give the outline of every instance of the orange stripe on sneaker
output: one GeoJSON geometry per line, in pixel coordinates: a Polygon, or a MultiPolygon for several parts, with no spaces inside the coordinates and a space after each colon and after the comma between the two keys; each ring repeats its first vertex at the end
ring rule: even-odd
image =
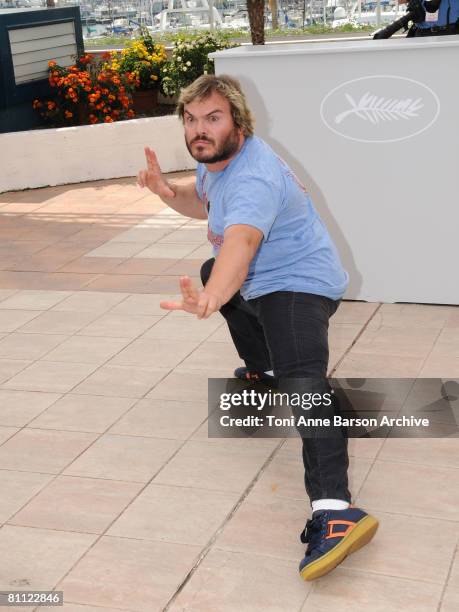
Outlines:
{"type": "Polygon", "coordinates": [[[328,522],[328,533],[325,539],[328,539],[338,537],[343,537],[347,535],[355,527],[356,523],[351,521],[341,520],[332,520],[328,522]],[[346,531],[335,531],[334,528],[336,526],[347,526],[346,531]]]}

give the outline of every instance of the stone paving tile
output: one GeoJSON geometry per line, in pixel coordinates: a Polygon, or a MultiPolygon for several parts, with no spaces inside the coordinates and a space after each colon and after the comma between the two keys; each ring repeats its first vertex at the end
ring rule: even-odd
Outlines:
{"type": "Polygon", "coordinates": [[[102,433],[105,431],[132,407],[136,400],[131,398],[107,397],[103,396],[66,394],[29,423],[31,428],[102,433]]]}
{"type": "Polygon", "coordinates": [[[221,325],[218,329],[209,336],[208,340],[211,342],[219,342],[232,343],[232,338],[228,326],[225,321],[225,324],[221,325]]]}
{"type": "Polygon", "coordinates": [[[32,363],[30,360],[8,359],[0,359],[0,383],[6,384],[10,379],[23,370],[32,363]]]}
{"type": "Polygon", "coordinates": [[[379,307],[379,303],[362,302],[354,301],[342,301],[331,320],[332,324],[364,325],[371,319],[379,307]]]}
{"type": "Polygon", "coordinates": [[[85,256],[76,259],[58,268],[59,272],[78,273],[82,273],[99,274],[108,273],[115,269],[120,264],[126,261],[124,258],[105,257],[89,257],[85,256]]]}
{"type": "Polygon", "coordinates": [[[34,291],[21,290],[1,302],[1,309],[24,310],[28,311],[39,310],[46,310],[54,306],[72,294],[71,292],[65,291],[48,291],[32,290],[34,291]]]}
{"type": "Polygon", "coordinates": [[[183,401],[202,401],[207,402],[208,396],[208,380],[210,373],[204,370],[188,370],[181,367],[175,369],[162,380],[148,393],[147,398],[183,401]]]}
{"type": "Polygon", "coordinates": [[[456,311],[455,307],[432,305],[406,304],[382,304],[369,323],[367,329],[370,330],[377,329],[381,327],[395,327],[399,329],[414,328],[432,328],[441,329],[447,322],[452,314],[456,311]]]}
{"type": "Polygon", "coordinates": [[[451,468],[459,468],[458,444],[458,438],[447,439],[437,438],[431,438],[427,439],[423,438],[410,438],[400,439],[390,438],[383,441],[382,447],[377,458],[383,461],[391,461],[414,464],[419,467],[424,465],[451,468]]]}
{"type": "Polygon", "coordinates": [[[137,402],[135,406],[131,409],[116,423],[110,428],[109,433],[115,434],[184,440],[188,438],[208,417],[208,407],[207,402],[171,401],[160,399],[145,399],[137,402]]]}
{"type": "Polygon", "coordinates": [[[110,360],[109,365],[141,366],[144,365],[159,365],[166,368],[173,368],[185,359],[193,350],[196,347],[197,341],[191,340],[166,340],[162,339],[141,337],[133,341],[129,345],[110,360]]]}
{"type": "Polygon", "coordinates": [[[300,612],[330,612],[330,610],[346,610],[351,609],[356,612],[396,612],[400,610],[418,612],[436,612],[440,601],[442,586],[421,581],[405,580],[397,577],[376,575],[349,570],[344,567],[345,561],[343,565],[335,570],[332,575],[325,576],[319,581],[315,582],[300,612]]]}
{"type": "Polygon", "coordinates": [[[133,339],[143,334],[159,322],[163,318],[160,316],[134,315],[113,314],[108,312],[99,317],[76,333],[76,335],[92,336],[114,338],[124,338],[133,339]]]}
{"type": "MultiPolygon", "coordinates": [[[[82,605],[74,603],[66,603],[65,600],[63,606],[59,608],[60,612],[120,612],[120,608],[94,606],[90,605],[82,605]]],[[[39,611],[50,612],[55,612],[55,606],[51,607],[45,606],[40,606],[39,611]]]]}
{"type": "Polygon", "coordinates": [[[47,289],[43,285],[42,281],[44,274],[39,272],[18,272],[2,271],[0,274],[0,286],[5,289],[12,289],[16,290],[23,289],[32,289],[36,288],[43,289],[47,289]]]}
{"type": "Polygon", "coordinates": [[[145,489],[107,531],[108,535],[144,540],[151,540],[187,544],[206,545],[215,532],[225,520],[239,499],[239,495],[235,493],[228,493],[183,487],[157,485],[153,483],[148,485],[145,489]]]}
{"type": "Polygon", "coordinates": [[[64,393],[69,391],[84,380],[93,372],[97,369],[98,365],[93,363],[90,364],[70,362],[66,363],[47,361],[36,361],[23,369],[4,383],[3,388],[8,389],[64,393]]]}
{"type": "Polygon", "coordinates": [[[0,332],[13,332],[35,318],[40,315],[40,311],[30,310],[0,310],[0,332]]]}
{"type": "Polygon", "coordinates": [[[439,467],[432,465],[422,465],[376,460],[371,469],[357,498],[357,504],[388,512],[405,513],[409,512],[420,517],[426,517],[437,518],[441,507],[441,516],[444,520],[459,521],[459,469],[439,467]]]}
{"type": "Polygon", "coordinates": [[[160,542],[135,540],[104,536],[95,545],[70,572],[57,588],[64,591],[68,600],[94,606],[113,607],[143,612],[147,610],[158,611],[163,609],[191,568],[202,547],[197,546],[160,542]]]}
{"type": "Polygon", "coordinates": [[[238,451],[235,456],[235,445],[232,440],[224,440],[220,439],[218,444],[210,444],[206,441],[192,440],[187,442],[155,478],[155,483],[169,485],[194,487],[227,492],[235,492],[242,493],[256,475],[272,451],[272,446],[247,444],[244,439],[237,446],[238,451]]]}
{"type": "Polygon", "coordinates": [[[347,354],[333,373],[333,377],[353,378],[351,377],[366,378],[416,378],[419,374],[422,368],[424,361],[424,357],[408,356],[392,356],[390,359],[384,354],[359,353],[354,347],[347,354]]]}
{"type": "Polygon", "coordinates": [[[53,475],[47,474],[0,469],[0,485],[2,492],[0,499],[0,523],[6,522],[9,518],[19,510],[33,497],[52,480],[53,475]]]}
{"type": "Polygon", "coordinates": [[[128,274],[153,276],[164,273],[176,260],[174,259],[158,259],[136,258],[122,260],[117,266],[110,270],[110,274],[119,274],[126,275],[128,274]]]}
{"type": "Polygon", "coordinates": [[[48,334],[34,334],[16,333],[14,332],[0,340],[0,358],[34,360],[42,358],[62,343],[67,340],[68,335],[48,334]]]}
{"type": "Polygon", "coordinates": [[[74,533],[16,526],[4,525],[0,530],[0,556],[4,559],[8,558],[8,563],[3,563],[0,572],[0,590],[48,590],[52,588],[90,547],[96,539],[97,535],[78,533],[74,533]]]}
{"type": "Polygon", "coordinates": [[[8,524],[70,532],[97,533],[103,533],[107,528],[137,495],[142,487],[140,483],[120,482],[113,480],[105,480],[64,476],[59,476],[40,491],[34,498],[9,520],[8,524]]]}
{"type": "Polygon", "coordinates": [[[241,360],[234,346],[228,346],[222,343],[212,342],[207,341],[199,345],[187,358],[182,361],[181,366],[187,369],[193,369],[204,370],[208,368],[217,369],[222,369],[235,368],[242,365],[241,360]]]}
{"type": "Polygon", "coordinates": [[[159,227],[155,227],[152,225],[140,224],[118,234],[105,243],[112,245],[119,243],[137,243],[144,245],[156,242],[165,236],[165,235],[171,233],[167,226],[159,227]]]}
{"type": "Polygon", "coordinates": [[[113,293],[104,293],[89,291],[74,293],[50,309],[54,312],[68,312],[91,313],[103,314],[122,302],[126,299],[126,294],[117,292],[113,293]]]}
{"type": "Polygon", "coordinates": [[[83,363],[87,363],[101,365],[122,351],[132,340],[125,338],[103,338],[80,335],[76,335],[63,341],[59,346],[52,350],[42,357],[42,361],[83,363]]]}
{"type": "Polygon", "coordinates": [[[21,333],[56,334],[65,334],[70,335],[80,330],[85,326],[92,322],[97,317],[97,313],[93,312],[86,312],[76,311],[72,312],[56,311],[50,310],[39,314],[35,313],[34,319],[27,323],[23,324],[17,328],[21,333]]]}
{"type": "Polygon", "coordinates": [[[88,395],[86,394],[120,397],[137,398],[141,398],[147,394],[156,384],[168,374],[170,370],[166,368],[121,366],[114,366],[106,365],[99,368],[91,375],[73,389],[72,393],[88,395]]]}
{"type": "Polygon", "coordinates": [[[143,335],[144,338],[155,338],[163,340],[179,340],[183,338],[190,340],[202,341],[206,339],[218,328],[222,325],[227,326],[220,314],[201,320],[196,318],[188,319],[184,317],[180,318],[173,318],[169,316],[164,317],[163,319],[143,335]]]}
{"type": "Polygon", "coordinates": [[[28,428],[21,430],[0,447],[0,469],[19,470],[52,474],[57,474],[68,465],[96,440],[97,434],[88,433],[33,429],[28,428]]]}
{"type": "Polygon", "coordinates": [[[199,245],[206,243],[207,237],[207,227],[193,227],[185,226],[177,230],[162,237],[158,240],[158,244],[173,243],[193,243],[199,245]]]}
{"type": "Polygon", "coordinates": [[[149,246],[145,246],[142,250],[137,251],[134,258],[169,259],[186,257],[185,256],[191,253],[196,249],[196,245],[192,243],[161,243],[157,243],[149,246]]]}
{"type": "Polygon", "coordinates": [[[9,439],[16,434],[19,430],[19,428],[15,427],[4,426],[0,426],[0,445],[7,441],[9,439]]]}
{"type": "Polygon", "coordinates": [[[261,610],[268,612],[291,612],[299,609],[312,586],[297,579],[297,562],[252,554],[231,552],[213,548],[207,555],[191,578],[170,607],[171,612],[233,612],[237,610],[244,612],[257,612],[261,610]]]}
{"type": "Polygon", "coordinates": [[[73,273],[56,271],[58,272],[46,273],[26,273],[19,272],[10,274],[36,275],[29,279],[22,279],[21,283],[26,283],[26,287],[31,288],[55,290],[73,290],[71,291],[82,290],[87,285],[97,278],[97,274],[79,274],[73,273]]]}
{"type": "Polygon", "coordinates": [[[178,294],[175,292],[171,294],[170,293],[154,295],[131,295],[129,296],[119,304],[111,309],[111,314],[138,315],[144,315],[165,316],[169,313],[160,307],[160,301],[175,300],[179,298],[178,294]]]}
{"type": "MultiPolygon", "coordinates": [[[[200,270],[204,260],[198,259],[181,259],[167,267],[163,273],[171,275],[183,275],[197,277],[200,275],[200,270]]],[[[201,286],[201,283],[198,285],[201,286]]]]}
{"type": "Polygon", "coordinates": [[[456,612],[459,608],[459,588],[455,589],[448,586],[445,591],[439,611],[440,612],[456,612]]]}
{"type": "Polygon", "coordinates": [[[445,357],[431,354],[424,363],[422,368],[419,373],[420,378],[448,378],[459,379],[459,357],[445,357]]]}
{"type": "Polygon", "coordinates": [[[310,518],[309,502],[291,499],[277,498],[269,502],[265,500],[261,501],[251,500],[249,495],[227,524],[222,532],[217,538],[214,546],[225,551],[240,552],[250,554],[257,554],[298,562],[303,557],[305,546],[300,542],[299,535],[304,528],[307,518],[310,518]]]}
{"type": "Polygon", "coordinates": [[[18,292],[16,291],[18,290],[10,289],[0,289],[0,302],[2,302],[8,298],[18,292]]]}
{"type": "Polygon", "coordinates": [[[359,338],[355,345],[355,351],[361,355],[365,354],[376,355],[382,355],[386,357],[390,355],[401,357],[427,357],[434,345],[439,335],[439,330],[436,328],[429,328],[425,327],[413,328],[408,327],[400,328],[383,326],[373,329],[366,329],[359,338]]]}
{"type": "Polygon", "coordinates": [[[93,257],[105,257],[128,258],[133,256],[147,248],[149,246],[149,242],[142,243],[132,242],[126,242],[126,243],[110,241],[88,253],[88,256],[93,257]]]}
{"type": "Polygon", "coordinates": [[[107,274],[100,274],[88,284],[87,288],[91,291],[108,292],[119,291],[123,291],[126,293],[147,293],[151,292],[150,286],[155,277],[151,275],[132,275],[127,274],[123,275],[114,275],[109,273],[107,274]]]}
{"type": "MultiPolygon", "coordinates": [[[[176,276],[160,275],[153,279],[149,285],[149,290],[153,293],[173,293],[180,290],[179,289],[180,276],[176,276]]],[[[199,278],[197,277],[190,276],[190,279],[194,287],[201,287],[201,283],[199,278]]]]}
{"type": "Polygon", "coordinates": [[[374,510],[370,506],[366,506],[365,510],[377,518],[380,524],[377,532],[370,545],[360,550],[358,554],[349,556],[346,560],[346,568],[398,577],[443,585],[447,578],[459,535],[459,523],[453,523],[442,520],[443,516],[439,513],[437,518],[423,518],[415,516],[411,513],[411,508],[407,508],[404,514],[396,514],[374,510]],[[412,545],[422,533],[422,546],[412,545]]]}
{"type": "Polygon", "coordinates": [[[187,259],[194,260],[198,259],[203,262],[209,259],[213,256],[212,250],[209,244],[204,244],[192,251],[184,257],[185,261],[187,259]]]}
{"type": "Polygon", "coordinates": [[[451,569],[451,573],[448,582],[448,586],[459,590],[459,548],[456,548],[456,553],[455,553],[453,565],[451,569]]]}
{"type": "Polygon", "coordinates": [[[0,389],[0,403],[1,407],[0,414],[0,425],[22,427],[28,423],[34,418],[45,410],[60,398],[62,394],[54,393],[27,391],[21,391],[0,389]]]}
{"type": "MultiPolygon", "coordinates": [[[[64,471],[65,475],[121,480],[132,482],[147,482],[172,456],[179,447],[182,442],[174,440],[131,436],[109,435],[105,434],[96,441],[89,449],[84,452],[64,471]]],[[[1,466],[1,447],[0,449],[0,468],[1,466]]]]}

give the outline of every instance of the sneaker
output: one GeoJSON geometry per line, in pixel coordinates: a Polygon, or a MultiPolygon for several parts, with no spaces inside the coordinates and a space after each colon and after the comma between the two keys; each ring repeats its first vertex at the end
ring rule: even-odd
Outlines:
{"type": "Polygon", "coordinates": [[[313,580],[331,571],[346,558],[345,557],[361,548],[371,540],[376,532],[379,524],[377,519],[358,508],[350,507],[345,510],[320,510],[313,513],[312,519],[308,520],[305,528],[300,537],[301,541],[308,544],[305,556],[299,566],[300,576],[307,581],[313,580]]]}
{"type": "Polygon", "coordinates": [[[238,367],[234,372],[235,377],[245,381],[258,382],[262,382],[265,384],[274,384],[276,381],[275,377],[271,375],[264,372],[251,371],[246,367],[238,367]]]}

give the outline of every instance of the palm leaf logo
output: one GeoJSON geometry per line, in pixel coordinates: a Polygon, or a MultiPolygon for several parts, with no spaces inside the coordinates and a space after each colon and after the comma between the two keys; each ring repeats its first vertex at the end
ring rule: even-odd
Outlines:
{"type": "Polygon", "coordinates": [[[387,121],[403,119],[407,120],[418,116],[418,111],[423,107],[422,98],[412,99],[413,98],[401,99],[378,97],[367,92],[360,98],[359,102],[355,101],[349,93],[344,94],[351,107],[351,108],[337,115],[334,120],[336,124],[340,124],[347,116],[355,115],[363,120],[368,121],[373,124],[377,124],[381,121],[387,121]]]}

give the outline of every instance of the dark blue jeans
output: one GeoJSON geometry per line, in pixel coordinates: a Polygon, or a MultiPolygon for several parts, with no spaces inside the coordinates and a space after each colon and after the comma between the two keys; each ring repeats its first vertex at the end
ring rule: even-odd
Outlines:
{"type": "MultiPolygon", "coordinates": [[[[329,354],[328,343],[328,330],[329,320],[340,303],[323,296],[300,292],[278,291],[247,301],[238,292],[219,310],[227,322],[235,346],[239,355],[249,369],[262,372],[272,369],[280,382],[280,392],[283,379],[295,379],[293,388],[299,393],[311,391],[311,384],[315,384],[313,392],[329,392],[327,376],[329,354]]],[[[324,437],[323,430],[302,439],[303,447],[302,453],[305,472],[305,489],[311,501],[327,498],[351,501],[347,475],[348,466],[347,437],[344,429],[341,436],[334,431],[333,437],[324,437]]],[[[204,286],[208,280],[215,260],[211,259],[204,263],[201,269],[201,279],[204,286]]],[[[287,385],[291,393],[293,385],[287,385]]]]}

